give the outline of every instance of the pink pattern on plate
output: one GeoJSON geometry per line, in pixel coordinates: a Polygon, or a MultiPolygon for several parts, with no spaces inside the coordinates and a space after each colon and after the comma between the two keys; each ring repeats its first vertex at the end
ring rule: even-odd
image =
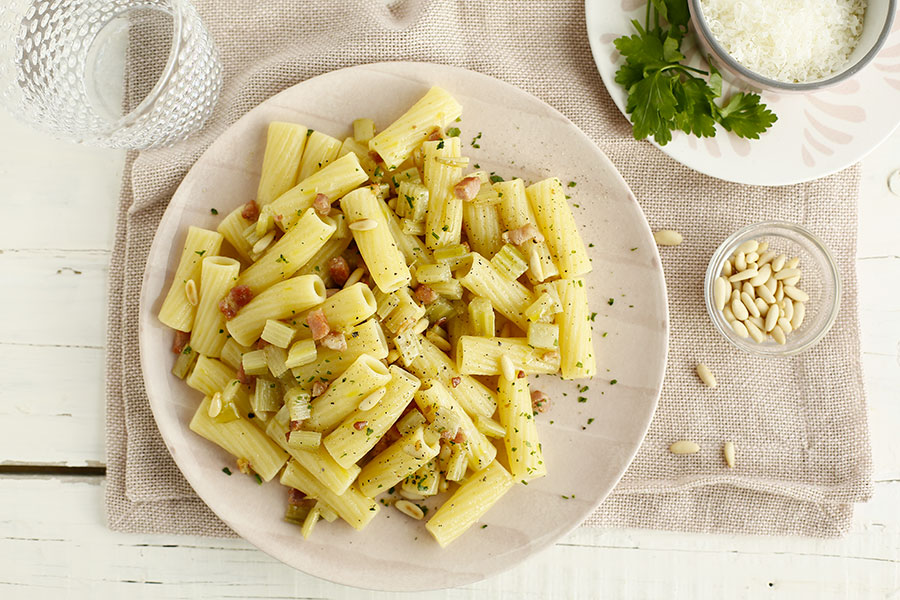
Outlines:
{"type": "Polygon", "coordinates": [[[809,123],[826,138],[836,143],[845,144],[852,142],[852,136],[845,132],[834,129],[823,124],[812,116],[809,111],[804,110],[804,115],[806,116],[809,123]]]}
{"type": "Polygon", "coordinates": [[[900,43],[892,46],[885,48],[880,51],[878,56],[881,58],[891,58],[900,56],[900,43]]]}
{"type": "Polygon", "coordinates": [[[886,78],[885,81],[892,87],[898,90],[900,90],[900,80],[893,79],[889,78],[886,78]]]}
{"type": "Polygon", "coordinates": [[[809,152],[806,146],[801,146],[801,153],[802,159],[805,165],[809,167],[815,167],[815,161],[813,157],[809,152]]]}
{"type": "Polygon", "coordinates": [[[703,140],[707,150],[712,157],[719,158],[723,155],[716,139],[712,138],[704,138],[703,140]]]}
{"type": "Polygon", "coordinates": [[[829,156],[834,154],[834,149],[824,144],[815,138],[808,129],[804,129],[804,137],[809,144],[811,146],[816,150],[821,153],[829,156]]]}
{"type": "Polygon", "coordinates": [[[828,92],[840,94],[852,94],[858,92],[860,89],[860,84],[858,80],[854,78],[827,89],[828,92]]]}
{"type": "Polygon", "coordinates": [[[866,118],[866,114],[863,108],[858,106],[832,104],[821,99],[818,94],[812,94],[808,96],[810,103],[824,113],[838,119],[853,122],[863,122],[866,118]]]}
{"type": "Polygon", "coordinates": [[[728,135],[727,138],[734,151],[738,156],[745,157],[749,155],[751,151],[751,146],[750,141],[744,138],[741,138],[735,135],[728,135]]]}

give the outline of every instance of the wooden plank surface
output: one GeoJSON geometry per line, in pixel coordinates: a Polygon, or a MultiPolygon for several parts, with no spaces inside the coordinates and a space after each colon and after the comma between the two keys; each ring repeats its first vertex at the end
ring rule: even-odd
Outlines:
{"type": "MultiPolygon", "coordinates": [[[[558,544],[510,571],[464,588],[411,595],[418,599],[494,599],[659,598],[796,599],[887,598],[900,587],[900,482],[879,483],[875,501],[860,508],[853,531],[843,540],[700,535],[632,530],[577,529],[558,544]]],[[[98,479],[66,478],[0,477],[0,597],[11,599],[56,596],[154,598],[277,598],[388,599],[398,595],[369,592],[332,584],[291,569],[240,541],[180,536],[125,535],[109,531],[101,524],[102,485],[98,479]]]]}

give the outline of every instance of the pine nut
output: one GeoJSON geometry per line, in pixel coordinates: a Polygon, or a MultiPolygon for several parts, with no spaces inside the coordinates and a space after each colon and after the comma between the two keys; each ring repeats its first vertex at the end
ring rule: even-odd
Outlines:
{"type": "Polygon", "coordinates": [[[760,312],[760,317],[766,317],[768,313],[770,305],[762,298],[757,297],[754,301],[756,305],[760,312]]]}
{"type": "Polygon", "coordinates": [[[729,258],[724,264],[722,268],[721,275],[728,277],[733,274],[733,266],[729,258]]]}
{"type": "Polygon", "coordinates": [[[657,244],[661,246],[676,246],[682,243],[683,237],[679,231],[662,229],[653,233],[653,236],[657,244]]]}
{"type": "Polygon", "coordinates": [[[208,409],[208,416],[211,418],[216,418],[221,412],[223,408],[223,403],[222,396],[221,392],[216,392],[212,397],[208,409]]]}
{"type": "Polygon", "coordinates": [[[772,260],[772,270],[777,273],[783,269],[787,258],[784,254],[780,254],[772,260]]]}
{"type": "Polygon", "coordinates": [[[799,283],[800,279],[800,276],[795,276],[782,280],[785,286],[795,286],[799,283]]]}
{"type": "Polygon", "coordinates": [[[748,254],[752,252],[756,252],[759,246],[758,241],[752,239],[744,242],[737,247],[736,253],[748,254]]]}
{"type": "Polygon", "coordinates": [[[772,330],[777,324],[780,314],[779,310],[775,306],[771,306],[767,315],[764,328],[766,332],[771,332],[772,330]]]}
{"type": "Polygon", "coordinates": [[[698,375],[704,384],[711,388],[716,387],[717,383],[715,378],[711,371],[706,365],[702,363],[698,363],[696,367],[696,371],[698,375]]]}
{"type": "Polygon", "coordinates": [[[359,267],[352,272],[348,277],[343,287],[345,289],[359,282],[365,273],[365,268],[359,267]]]}
{"type": "Polygon", "coordinates": [[[791,319],[791,323],[793,330],[799,329],[803,322],[805,315],[805,304],[799,301],[794,303],[794,313],[791,319]]]}
{"type": "Polygon", "coordinates": [[[726,464],[729,468],[734,468],[735,464],[735,447],[733,443],[729,441],[724,444],[723,449],[723,453],[726,464]]]}
{"type": "Polygon", "coordinates": [[[756,296],[754,287],[747,281],[742,282],[741,291],[749,295],[751,299],[755,299],[755,295],[756,296]]]}
{"type": "Polygon", "coordinates": [[[734,264],[735,268],[739,271],[743,271],[747,269],[747,263],[744,252],[738,252],[734,260],[734,264]]]}
{"type": "Polygon", "coordinates": [[[743,321],[747,319],[749,315],[748,307],[746,307],[737,291],[732,294],[731,308],[734,315],[739,321],[743,321]]]}
{"type": "Polygon", "coordinates": [[[801,270],[794,268],[784,268],[776,273],[773,277],[777,280],[782,280],[801,275],[801,270]]]}
{"type": "Polygon", "coordinates": [[[760,317],[755,317],[751,316],[744,322],[745,326],[750,323],[754,325],[762,331],[764,328],[764,320],[760,317]]]}
{"type": "Polygon", "coordinates": [[[253,245],[251,250],[252,254],[260,254],[266,250],[273,241],[275,236],[275,231],[271,231],[261,238],[253,245]]]}
{"type": "Polygon", "coordinates": [[[402,513],[416,520],[422,520],[424,517],[424,512],[418,506],[407,500],[398,500],[393,503],[394,507],[402,513]]]}
{"type": "Polygon", "coordinates": [[[752,263],[756,263],[759,258],[759,254],[757,252],[753,251],[746,254],[746,260],[748,264],[752,263]]]}
{"type": "Polygon", "coordinates": [[[396,492],[403,498],[409,500],[424,500],[425,496],[407,491],[401,487],[396,492]]]}
{"type": "Polygon", "coordinates": [[[516,375],[515,368],[511,359],[505,354],[501,356],[500,361],[501,372],[504,378],[508,381],[513,381],[516,379],[516,375]]]}
{"type": "Polygon", "coordinates": [[[188,303],[193,306],[197,306],[199,303],[199,296],[196,283],[192,278],[185,283],[184,290],[188,303]]]}
{"type": "Polygon", "coordinates": [[[792,327],[790,323],[786,318],[782,316],[778,320],[778,326],[780,327],[784,334],[788,334],[792,332],[792,327]]]}
{"type": "Polygon", "coordinates": [[[757,247],[757,252],[761,255],[767,251],[769,247],[769,243],[766,241],[762,241],[764,242],[760,242],[758,248],[757,247]]]}
{"type": "Polygon", "coordinates": [[[693,454],[699,451],[700,448],[698,444],[692,441],[686,440],[680,440],[673,443],[669,446],[669,451],[673,454],[680,455],[693,454]]]}
{"type": "Polygon", "coordinates": [[[726,278],[720,276],[715,280],[714,287],[714,297],[716,308],[721,311],[724,308],[729,296],[729,291],[730,285],[726,278]]]}
{"type": "Polygon", "coordinates": [[[763,285],[756,288],[757,295],[761,298],[768,304],[775,304],[775,298],[773,294],[770,290],[767,285],[763,285]]]}
{"type": "Polygon", "coordinates": [[[759,254],[760,256],[756,263],[761,267],[766,264],[770,264],[776,255],[774,252],[769,251],[765,251],[759,254]]]}
{"type": "Polygon", "coordinates": [[[783,301],[784,305],[783,306],[782,317],[790,321],[792,317],[794,312],[794,308],[792,300],[787,296],[783,301]]]}
{"type": "Polygon", "coordinates": [[[754,277],[758,274],[758,270],[754,268],[755,269],[747,269],[734,274],[729,277],[729,281],[736,282],[750,279],[754,277]]]}
{"type": "Polygon", "coordinates": [[[726,305],[722,310],[723,315],[728,323],[729,322],[736,321],[736,319],[730,307],[731,306],[726,305]]]}
{"type": "Polygon", "coordinates": [[[762,331],[754,322],[748,320],[744,322],[744,324],[750,336],[758,343],[762,343],[766,340],[766,335],[762,331]]]}
{"type": "Polygon", "coordinates": [[[771,278],[764,284],[767,288],[773,295],[776,290],[777,286],[777,281],[773,278],[771,278]]]}
{"type": "Polygon", "coordinates": [[[760,315],[759,309],[756,306],[751,296],[745,292],[742,292],[740,296],[741,301],[744,306],[749,314],[755,317],[759,317],[760,315]]]}
{"type": "Polygon", "coordinates": [[[777,282],[777,286],[774,295],[777,302],[781,302],[784,296],[783,285],[781,282],[777,282]]]}
{"type": "Polygon", "coordinates": [[[785,295],[794,300],[801,302],[809,302],[809,297],[807,293],[803,291],[792,285],[784,285],[784,291],[785,295]]]}
{"type": "Polygon", "coordinates": [[[371,219],[363,219],[349,224],[349,229],[355,231],[369,231],[375,229],[378,225],[378,221],[371,219]]]}
{"type": "Polygon", "coordinates": [[[386,387],[381,387],[368,395],[359,403],[358,410],[363,411],[370,410],[376,406],[386,394],[386,387]]]}
{"type": "Polygon", "coordinates": [[[736,334],[740,337],[745,338],[749,337],[749,333],[745,325],[740,321],[735,320],[730,323],[732,327],[736,334]]]}
{"type": "Polygon", "coordinates": [[[773,338],[778,344],[783,345],[786,343],[786,339],[784,331],[777,324],[771,331],[770,333],[773,338]]]}
{"type": "Polygon", "coordinates": [[[758,270],[758,274],[754,277],[749,280],[750,284],[755,287],[758,287],[764,284],[770,278],[772,274],[772,270],[770,265],[764,263],[758,270]]]}
{"type": "Polygon", "coordinates": [[[799,263],[799,257],[793,257],[785,263],[785,267],[789,269],[792,269],[796,267],[799,263]]]}

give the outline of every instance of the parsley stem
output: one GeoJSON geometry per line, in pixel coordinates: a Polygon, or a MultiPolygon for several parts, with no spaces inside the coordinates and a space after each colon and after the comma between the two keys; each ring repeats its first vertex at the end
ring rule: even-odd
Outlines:
{"type": "Polygon", "coordinates": [[[650,20],[651,12],[652,0],[647,0],[647,5],[645,21],[645,31],[650,31],[650,20]]]}

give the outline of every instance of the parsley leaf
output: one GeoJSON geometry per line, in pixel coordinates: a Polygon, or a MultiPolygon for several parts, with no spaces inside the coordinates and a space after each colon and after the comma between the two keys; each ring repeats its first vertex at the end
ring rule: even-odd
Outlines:
{"type": "Polygon", "coordinates": [[[645,24],[631,21],[637,33],[614,40],[614,45],[626,62],[616,71],[615,79],[627,92],[626,110],[632,121],[634,138],[639,139],[651,137],[662,146],[672,140],[672,131],[679,130],[698,137],[713,137],[716,133],[716,123],[739,137],[756,139],[778,119],[761,101],[758,94],[735,93],[721,107],[716,101],[722,94],[722,76],[712,64],[708,72],[682,64],[685,56],[679,51],[690,17],[687,0],[648,0],[645,24]]]}

